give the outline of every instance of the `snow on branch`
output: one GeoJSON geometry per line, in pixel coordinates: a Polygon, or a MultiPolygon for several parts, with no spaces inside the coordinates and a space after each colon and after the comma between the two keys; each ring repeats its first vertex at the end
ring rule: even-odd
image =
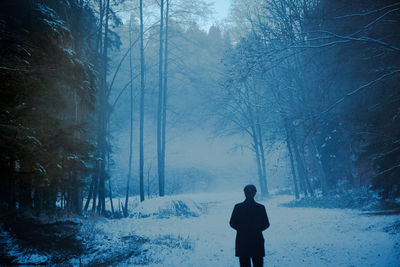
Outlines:
{"type": "Polygon", "coordinates": [[[4,66],[0,66],[1,71],[2,70],[13,71],[18,71],[27,72],[28,70],[21,69],[17,68],[12,68],[4,66]]]}
{"type": "Polygon", "coordinates": [[[337,37],[336,38],[345,40],[354,41],[369,42],[377,44],[391,49],[396,51],[400,52],[400,48],[392,45],[380,40],[369,37],[363,37],[365,36],[357,37],[352,37],[352,33],[351,35],[341,35],[328,31],[322,30],[318,32],[324,33],[335,37],[337,37]]]}
{"type": "Polygon", "coordinates": [[[337,41],[333,41],[319,45],[312,45],[296,46],[292,46],[292,48],[321,48],[333,46],[337,44],[346,43],[350,42],[352,40],[335,40],[337,41]]]}
{"type": "Polygon", "coordinates": [[[393,154],[391,153],[396,152],[400,150],[400,145],[399,147],[395,147],[395,148],[390,150],[390,151],[383,153],[380,154],[374,157],[374,159],[378,159],[386,157],[388,155],[393,154]]]}
{"type": "Polygon", "coordinates": [[[393,4],[377,9],[373,10],[363,13],[359,13],[351,14],[340,16],[335,17],[335,19],[339,19],[351,17],[361,16],[365,16],[373,14],[393,7],[400,6],[400,2],[398,2],[393,4]]]}
{"type": "Polygon", "coordinates": [[[377,173],[374,177],[376,177],[387,173],[395,169],[400,167],[400,164],[397,164],[383,171],[377,173]]]}
{"type": "Polygon", "coordinates": [[[328,112],[338,105],[339,104],[343,102],[346,98],[351,96],[376,83],[390,76],[400,73],[400,69],[399,69],[392,71],[381,76],[376,79],[369,82],[352,91],[348,93],[338,100],[327,109],[320,114],[324,114],[328,112]]]}

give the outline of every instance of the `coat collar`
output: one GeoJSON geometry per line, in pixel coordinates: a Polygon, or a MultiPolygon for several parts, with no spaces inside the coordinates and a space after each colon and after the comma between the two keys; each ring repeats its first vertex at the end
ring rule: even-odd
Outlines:
{"type": "Polygon", "coordinates": [[[255,202],[254,198],[246,198],[244,202],[245,203],[255,203],[255,202]]]}

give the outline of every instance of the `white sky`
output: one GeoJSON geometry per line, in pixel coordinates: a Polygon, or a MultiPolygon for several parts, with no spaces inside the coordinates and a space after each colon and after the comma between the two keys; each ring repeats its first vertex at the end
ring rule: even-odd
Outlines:
{"type": "Polygon", "coordinates": [[[207,2],[211,4],[213,4],[211,8],[212,9],[214,13],[212,18],[206,23],[201,26],[206,30],[213,25],[223,25],[225,20],[227,19],[229,13],[231,0],[204,0],[207,2]]]}
{"type": "MultiPolygon", "coordinates": [[[[213,18],[212,18],[206,23],[200,23],[200,26],[207,30],[210,26],[215,25],[219,25],[223,24],[224,20],[227,19],[229,12],[231,0],[203,0],[206,2],[210,4],[212,4],[211,9],[213,12],[213,18]]],[[[130,1],[126,2],[125,3],[125,4],[121,10],[117,11],[118,15],[123,19],[121,20],[125,23],[128,19],[129,21],[129,13],[130,12],[125,9],[131,10],[131,2],[130,1]]]]}
{"type": "Polygon", "coordinates": [[[230,0],[205,0],[210,3],[214,3],[214,7],[215,13],[214,15],[217,20],[221,20],[225,19],[228,15],[229,10],[230,6],[230,0]]]}

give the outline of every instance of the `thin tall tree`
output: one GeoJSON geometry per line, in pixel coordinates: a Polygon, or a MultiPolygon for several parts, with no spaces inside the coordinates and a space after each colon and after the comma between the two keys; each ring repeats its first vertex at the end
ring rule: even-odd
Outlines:
{"type": "Polygon", "coordinates": [[[164,87],[163,94],[163,101],[162,105],[163,109],[162,120],[162,141],[161,139],[162,146],[161,150],[162,154],[161,153],[162,165],[162,186],[163,196],[165,193],[165,169],[166,135],[166,121],[167,99],[167,95],[168,67],[168,51],[169,17],[169,0],[166,0],[166,5],[165,28],[165,34],[164,57],[164,78],[163,89],[164,87]]]}
{"type": "Polygon", "coordinates": [[[125,204],[124,209],[123,211],[125,216],[128,216],[128,209],[129,189],[130,183],[132,170],[132,166],[133,146],[133,78],[132,71],[133,73],[132,60],[132,16],[129,23],[129,39],[130,47],[129,51],[130,81],[130,128],[129,149],[128,174],[127,180],[126,193],[125,204]]]}
{"type": "Polygon", "coordinates": [[[157,153],[158,171],[159,193],[160,196],[164,196],[164,180],[162,152],[162,125],[163,118],[162,120],[163,102],[163,47],[164,43],[163,39],[164,23],[164,0],[161,0],[160,7],[160,19],[159,42],[159,87],[158,98],[157,121],[157,153]]]}
{"type": "Polygon", "coordinates": [[[106,169],[105,171],[106,164],[107,142],[107,123],[106,119],[107,107],[107,96],[106,92],[107,88],[107,74],[108,40],[109,14],[110,4],[110,0],[106,0],[105,15],[104,37],[103,46],[103,61],[102,86],[100,94],[100,103],[101,107],[100,114],[100,125],[99,134],[100,154],[101,162],[100,160],[99,181],[98,190],[99,196],[97,210],[97,214],[104,214],[105,210],[105,187],[106,169]]]}
{"type": "Polygon", "coordinates": [[[139,182],[140,200],[144,202],[144,146],[143,142],[144,128],[144,105],[145,83],[145,64],[144,51],[144,47],[143,38],[144,40],[143,31],[143,0],[140,0],[140,8],[139,6],[140,12],[140,46],[141,78],[140,101],[140,118],[139,149],[139,182]]]}

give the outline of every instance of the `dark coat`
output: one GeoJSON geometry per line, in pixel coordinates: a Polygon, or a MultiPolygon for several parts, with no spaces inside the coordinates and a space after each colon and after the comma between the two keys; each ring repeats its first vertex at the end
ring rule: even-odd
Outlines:
{"type": "Polygon", "coordinates": [[[237,231],[236,240],[236,246],[235,255],[239,257],[249,257],[265,256],[264,243],[264,239],[262,233],[265,230],[270,226],[269,220],[264,205],[258,203],[251,199],[247,199],[243,202],[235,205],[230,221],[230,226],[237,231]]]}

